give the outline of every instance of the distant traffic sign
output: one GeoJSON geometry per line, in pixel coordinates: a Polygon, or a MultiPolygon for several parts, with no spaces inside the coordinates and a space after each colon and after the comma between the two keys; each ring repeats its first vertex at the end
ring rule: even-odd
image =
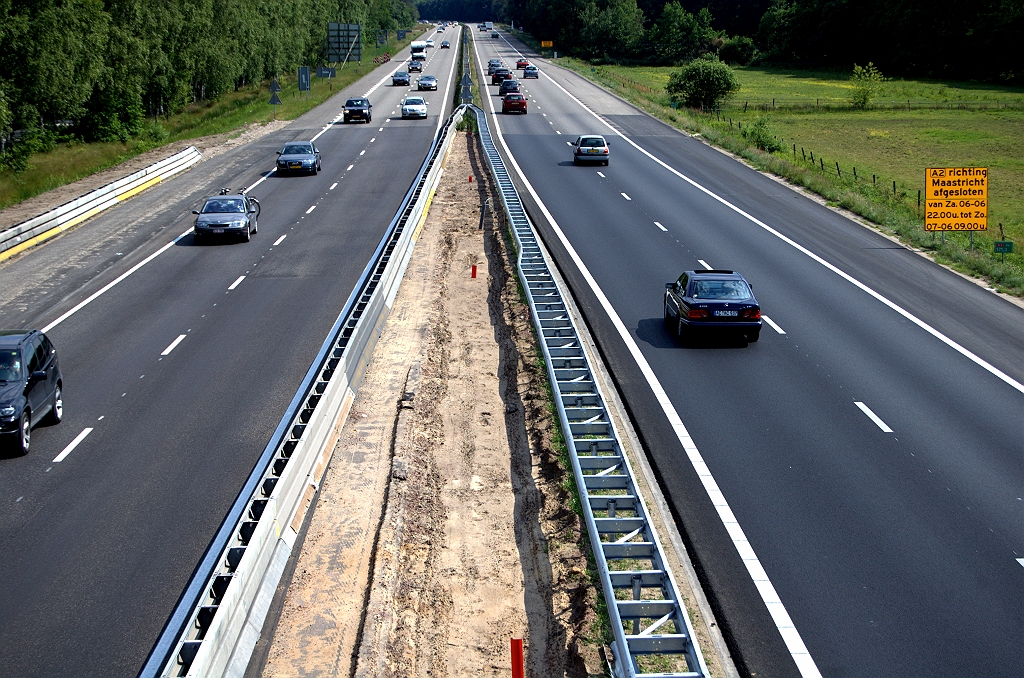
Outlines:
{"type": "Polygon", "coordinates": [[[988,168],[967,167],[965,168],[926,168],[926,196],[925,231],[987,231],[988,204],[988,168]]]}
{"type": "Polygon", "coordinates": [[[553,41],[541,41],[541,47],[544,48],[549,48],[553,47],[553,41]]]}
{"type": "Polygon", "coordinates": [[[1005,254],[1012,254],[1014,242],[1012,241],[994,241],[994,253],[1005,254]]]}
{"type": "Polygon", "coordinates": [[[299,91],[310,91],[310,67],[306,66],[298,68],[298,87],[299,91]]]}
{"type": "Polygon", "coordinates": [[[273,92],[269,104],[275,106],[282,105],[282,102],[277,92],[273,92]]]}
{"type": "Polygon", "coordinates": [[[283,91],[279,84],[276,77],[274,78],[270,87],[270,92],[274,93],[283,91]]]}

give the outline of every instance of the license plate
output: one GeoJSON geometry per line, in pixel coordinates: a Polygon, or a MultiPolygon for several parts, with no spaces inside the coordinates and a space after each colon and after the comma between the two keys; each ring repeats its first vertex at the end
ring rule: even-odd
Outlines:
{"type": "Polygon", "coordinates": [[[599,153],[599,150],[597,149],[588,149],[587,152],[591,154],[594,154],[599,153]]]}
{"type": "Polygon", "coordinates": [[[290,163],[289,166],[292,169],[297,169],[301,168],[301,163],[290,163]]]}
{"type": "Polygon", "coordinates": [[[738,311],[732,310],[714,310],[714,316],[719,317],[738,317],[738,311]]]}
{"type": "Polygon", "coordinates": [[[213,228],[215,229],[211,229],[211,232],[215,234],[220,234],[224,233],[224,229],[223,229],[213,228]]]}

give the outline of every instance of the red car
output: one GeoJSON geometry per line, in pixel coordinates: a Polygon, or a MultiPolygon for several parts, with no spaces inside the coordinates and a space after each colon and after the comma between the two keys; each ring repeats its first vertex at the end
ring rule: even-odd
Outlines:
{"type": "Polygon", "coordinates": [[[516,93],[509,93],[504,96],[502,102],[502,114],[517,112],[528,113],[527,106],[527,99],[522,94],[516,93]]]}
{"type": "Polygon", "coordinates": [[[525,68],[530,65],[529,61],[525,58],[521,58],[517,60],[516,69],[521,69],[525,68]]]}

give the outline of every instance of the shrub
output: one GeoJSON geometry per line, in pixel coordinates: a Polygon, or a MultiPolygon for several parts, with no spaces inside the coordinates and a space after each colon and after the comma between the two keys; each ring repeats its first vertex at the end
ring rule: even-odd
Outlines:
{"type": "Polygon", "coordinates": [[[742,134],[748,141],[761,150],[769,153],[773,153],[782,150],[782,144],[773,133],[773,131],[770,126],[770,116],[761,116],[752,124],[742,130],[742,134]]]}
{"type": "Polygon", "coordinates": [[[739,82],[730,67],[716,58],[700,58],[692,61],[680,70],[671,74],[666,90],[674,102],[683,101],[689,108],[714,109],[726,98],[740,88],[739,82]]]}
{"type": "Polygon", "coordinates": [[[851,78],[853,85],[853,91],[851,99],[854,108],[865,109],[884,79],[880,71],[870,61],[865,68],[855,64],[851,78]]]}
{"type": "Polygon", "coordinates": [[[745,66],[750,64],[755,58],[757,54],[757,50],[752,39],[745,36],[735,36],[725,41],[722,46],[719,52],[719,57],[723,62],[745,66]]]}

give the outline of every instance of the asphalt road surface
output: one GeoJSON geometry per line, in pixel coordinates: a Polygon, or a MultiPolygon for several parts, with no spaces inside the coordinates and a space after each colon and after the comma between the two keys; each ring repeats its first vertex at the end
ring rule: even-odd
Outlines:
{"type": "Polygon", "coordinates": [[[30,455],[0,461],[0,676],[135,676],[200,558],[260,453],[416,175],[443,115],[447,115],[455,50],[431,50],[425,72],[438,76],[439,90],[424,93],[431,115],[427,120],[400,120],[399,101],[411,88],[391,86],[390,73],[405,65],[394,60],[282,130],[211,159],[41,247],[0,266],[0,327],[47,327],[115,280],[120,281],[47,331],[58,349],[63,370],[65,417],[61,425],[34,429],[30,455]],[[191,210],[221,187],[249,187],[262,204],[258,233],[249,242],[193,243],[191,210]],[[317,176],[268,176],[283,142],[317,136],[324,168],[317,176]],[[372,124],[340,124],[345,98],[367,93],[373,105],[372,124]]]}
{"type": "MultiPolygon", "coordinates": [[[[523,82],[529,101],[528,115],[501,115],[497,88],[487,85],[484,105],[522,175],[512,170],[530,212],[579,301],[640,432],[742,672],[749,675],[902,676],[960,675],[1019,676],[1024,662],[1024,567],[1024,441],[1024,313],[1021,308],[684,134],[679,133],[569,72],[538,62],[542,77],[523,82]],[[687,269],[735,269],[752,283],[767,320],[758,343],[679,345],[663,324],[663,286],[687,269]],[[609,166],[573,166],[569,143],[581,133],[606,134],[611,150],[609,166]],[[710,473],[699,476],[682,445],[692,443],[710,473]],[[685,428],[673,428],[670,417],[677,414],[685,428]]],[[[523,46],[503,34],[500,40],[476,36],[478,67],[497,55],[513,68],[523,46]]]]}

